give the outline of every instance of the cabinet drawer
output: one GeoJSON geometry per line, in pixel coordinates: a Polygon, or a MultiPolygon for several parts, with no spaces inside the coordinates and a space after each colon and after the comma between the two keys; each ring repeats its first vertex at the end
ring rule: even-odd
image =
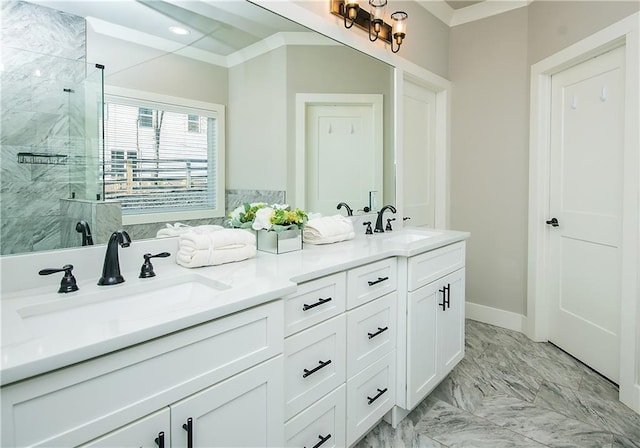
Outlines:
{"type": "Polygon", "coordinates": [[[339,314],[345,310],[346,294],[346,272],[339,273],[304,283],[298,286],[298,292],[284,298],[285,304],[285,335],[288,336],[339,314]]]}
{"type": "Polygon", "coordinates": [[[83,444],[78,448],[111,448],[115,447],[124,448],[157,448],[161,445],[160,437],[163,438],[165,447],[169,447],[170,412],[168,406],[153,414],[140,419],[122,428],[116,430],[87,444],[83,444]]]}
{"type": "Polygon", "coordinates": [[[347,382],[347,445],[353,444],[384,416],[395,405],[395,350],[394,350],[347,382]]]}
{"type": "Polygon", "coordinates": [[[290,418],[344,382],[346,373],[346,319],[344,314],[289,337],[285,341],[284,351],[285,357],[285,419],[290,418]]]}
{"type": "Polygon", "coordinates": [[[351,309],[396,290],[397,284],[397,270],[395,258],[390,258],[349,270],[347,274],[347,309],[351,309]]]}
{"type": "Polygon", "coordinates": [[[408,290],[413,291],[449,273],[461,268],[465,265],[465,242],[461,242],[447,246],[419,255],[410,258],[408,265],[408,290]]]}
{"type": "Polygon", "coordinates": [[[346,443],[346,385],[343,385],[288,421],[285,426],[285,447],[302,447],[311,448],[315,446],[325,448],[344,447],[346,443]]]}
{"type": "Polygon", "coordinates": [[[13,384],[2,388],[2,446],[75,446],[93,439],[184,397],[207,387],[282,352],[283,346],[283,302],[279,300],[226,317],[47,374],[13,384]]]}
{"type": "Polygon", "coordinates": [[[348,312],[347,317],[347,378],[353,376],[395,348],[396,344],[396,328],[397,292],[393,292],[348,312]]]}

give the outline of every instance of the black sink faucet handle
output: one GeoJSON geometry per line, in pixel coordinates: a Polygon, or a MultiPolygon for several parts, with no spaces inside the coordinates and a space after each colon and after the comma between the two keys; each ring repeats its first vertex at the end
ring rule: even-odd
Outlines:
{"type": "Polygon", "coordinates": [[[396,220],[396,218],[389,218],[386,220],[386,224],[385,231],[392,231],[392,227],[391,222],[396,220]]]}
{"type": "Polygon", "coordinates": [[[369,221],[367,222],[363,222],[363,225],[367,227],[364,234],[369,235],[373,234],[373,232],[371,226],[371,222],[369,221]]]}
{"type": "Polygon", "coordinates": [[[60,272],[64,272],[64,276],[61,280],[60,287],[57,293],[67,293],[76,291],[79,289],[77,285],[76,280],[72,273],[73,265],[68,264],[63,266],[62,268],[49,268],[43,269],[39,271],[39,275],[48,275],[60,272]]]}
{"type": "Polygon", "coordinates": [[[143,254],[144,260],[143,264],[141,267],[139,278],[148,278],[153,277],[156,275],[153,269],[153,265],[151,263],[150,258],[165,258],[171,255],[169,252],[162,252],[157,254],[153,255],[149,253],[143,254]]]}

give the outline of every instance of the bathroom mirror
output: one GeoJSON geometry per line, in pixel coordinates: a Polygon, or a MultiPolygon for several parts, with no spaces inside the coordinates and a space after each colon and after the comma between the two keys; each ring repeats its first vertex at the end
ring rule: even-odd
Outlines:
{"type": "MultiPolygon", "coordinates": [[[[89,80],[88,90],[96,89],[102,74],[93,64],[103,64],[105,89],[120,88],[146,91],[162,95],[223,105],[226,109],[226,161],[225,166],[227,210],[246,200],[284,201],[297,206],[296,176],[300,177],[296,165],[296,99],[299,94],[339,95],[381,95],[383,99],[382,134],[383,191],[377,191],[377,205],[395,200],[395,175],[393,141],[393,70],[389,65],[329,39],[246,1],[192,1],[126,0],[115,3],[101,0],[89,2],[46,0],[27,2],[11,0],[3,3],[2,27],[4,47],[7,27],[16,27],[6,9],[19,6],[34,24],[29,32],[47,41],[39,52],[62,77],[69,75],[69,65],[79,64],[89,80]],[[189,35],[174,34],[168,28],[177,26],[188,30],[189,35]]],[[[61,181],[55,174],[59,169],[89,174],[98,172],[98,157],[68,157],[68,165],[57,165],[54,157],[35,163],[18,163],[17,153],[49,152],[64,157],[64,141],[60,151],[40,148],[45,130],[58,130],[55,123],[39,122],[43,117],[52,118],[70,105],[61,100],[54,104],[39,104],[38,95],[56,83],[52,81],[29,90],[23,99],[10,94],[2,97],[2,167],[0,207],[2,223],[0,254],[4,255],[80,245],[82,236],[75,231],[75,222],[65,221],[58,213],[58,201],[72,196],[71,180],[61,181]],[[18,119],[30,127],[13,127],[34,140],[10,141],[4,138],[6,133],[18,119]],[[61,232],[70,234],[71,244],[62,244],[61,232]],[[46,192],[55,191],[55,199],[46,199],[46,192]]],[[[134,240],[152,237],[164,223],[134,225],[128,228],[134,240]]],[[[2,92],[9,92],[7,82],[37,76],[33,72],[11,73],[6,67],[2,74],[2,92]]],[[[110,234],[116,224],[106,215],[96,217],[110,234]]],[[[30,71],[35,57],[27,52],[22,57],[30,71]]],[[[97,229],[92,229],[97,243],[103,242],[97,229]]],[[[334,176],[335,172],[323,168],[321,175],[334,176]]],[[[65,126],[73,126],[74,117],[71,113],[65,126]]],[[[369,204],[350,204],[356,211],[369,204]]],[[[76,107],[88,109],[91,105],[81,104],[76,107]]],[[[97,143],[87,137],[86,145],[97,143]]],[[[358,170],[357,166],[339,171],[358,170]]]]}

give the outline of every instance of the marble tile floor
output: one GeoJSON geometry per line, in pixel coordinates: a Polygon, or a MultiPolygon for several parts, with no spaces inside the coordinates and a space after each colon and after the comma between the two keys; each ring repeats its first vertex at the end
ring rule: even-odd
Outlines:
{"type": "Polygon", "coordinates": [[[357,448],[391,447],[395,448],[522,447],[640,448],[640,416],[618,401],[618,388],[589,368],[549,343],[536,343],[519,333],[467,319],[466,326],[466,356],[429,396],[401,422],[395,430],[384,421],[379,424],[357,444],[357,448]]]}

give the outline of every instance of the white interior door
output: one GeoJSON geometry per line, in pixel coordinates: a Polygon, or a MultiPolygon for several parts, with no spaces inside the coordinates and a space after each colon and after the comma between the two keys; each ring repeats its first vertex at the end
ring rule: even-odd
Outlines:
{"type": "Polygon", "coordinates": [[[383,174],[381,129],[376,129],[376,123],[382,121],[380,117],[374,117],[374,108],[372,104],[311,104],[307,106],[306,118],[306,191],[305,206],[308,211],[330,215],[339,213],[336,209],[337,203],[346,202],[355,210],[362,209],[369,204],[369,192],[374,192],[372,196],[382,202],[382,178],[383,174]]]}
{"type": "Polygon", "coordinates": [[[566,70],[552,77],[552,110],[550,176],[550,212],[548,224],[554,217],[558,221],[557,226],[549,225],[549,285],[550,315],[549,340],[615,382],[619,381],[619,336],[620,318],[622,202],[623,172],[624,74],[624,48],[619,48],[566,70]]]}
{"type": "Polygon", "coordinates": [[[410,225],[426,225],[435,228],[435,143],[436,111],[436,97],[435,93],[420,85],[405,80],[404,84],[403,107],[403,150],[404,156],[403,181],[403,215],[411,218],[410,225]]]}

